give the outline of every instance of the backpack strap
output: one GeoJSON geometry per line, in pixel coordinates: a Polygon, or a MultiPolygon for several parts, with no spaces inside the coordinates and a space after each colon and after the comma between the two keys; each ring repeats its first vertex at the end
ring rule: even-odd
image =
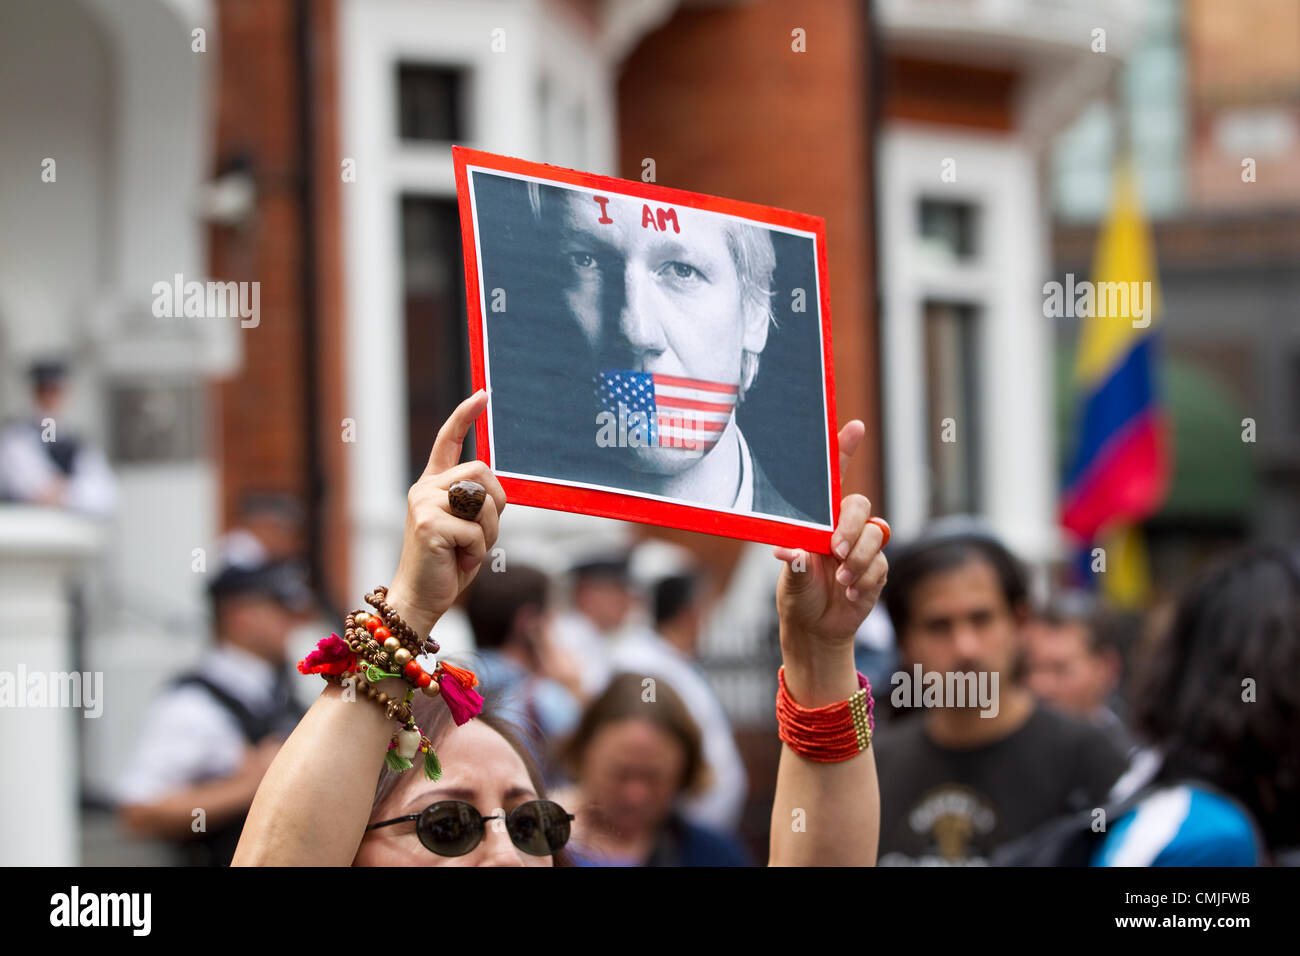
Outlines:
{"type": "Polygon", "coordinates": [[[1075,866],[1082,867],[1087,866],[1097,845],[1105,838],[1105,832],[1093,830],[1095,809],[1102,809],[1107,826],[1130,811],[1155,790],[1168,785],[1149,782],[1123,798],[1103,805],[1099,808],[1086,809],[1047,821],[1028,833],[996,848],[991,855],[991,863],[995,866],[1075,866]]]}
{"type": "Polygon", "coordinates": [[[266,718],[253,713],[244,703],[207,677],[197,672],[183,674],[170,685],[175,688],[189,686],[202,687],[238,724],[246,740],[251,744],[257,743],[269,732],[270,727],[266,718]]]}

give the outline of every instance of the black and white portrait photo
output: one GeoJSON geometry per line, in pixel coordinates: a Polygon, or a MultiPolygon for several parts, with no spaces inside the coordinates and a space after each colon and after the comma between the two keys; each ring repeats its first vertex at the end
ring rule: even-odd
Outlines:
{"type": "Polygon", "coordinates": [[[484,377],[490,392],[489,431],[492,464],[498,474],[824,528],[832,524],[832,500],[823,320],[815,234],[676,202],[556,182],[470,165],[467,171],[478,276],[480,312],[484,377]]]}

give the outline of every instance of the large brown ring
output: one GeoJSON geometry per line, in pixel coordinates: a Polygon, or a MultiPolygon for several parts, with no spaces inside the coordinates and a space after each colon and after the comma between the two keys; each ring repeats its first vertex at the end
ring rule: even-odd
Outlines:
{"type": "Polygon", "coordinates": [[[449,505],[451,513],[458,517],[468,521],[476,521],[486,498],[486,490],[483,485],[473,480],[465,479],[453,483],[448,490],[449,505]]]}

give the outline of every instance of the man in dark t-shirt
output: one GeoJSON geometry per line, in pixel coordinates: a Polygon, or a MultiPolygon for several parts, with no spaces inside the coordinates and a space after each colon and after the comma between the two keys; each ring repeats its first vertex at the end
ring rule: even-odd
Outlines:
{"type": "Polygon", "coordinates": [[[893,556],[884,599],[897,630],[906,667],[891,678],[891,702],[898,717],[883,723],[874,741],[881,797],[880,865],[987,865],[993,849],[1055,817],[1099,805],[1126,765],[1121,749],[1104,732],[1039,704],[1017,679],[1021,627],[1025,618],[1028,591],[1024,568],[999,541],[979,529],[933,532],[893,556]]]}
{"type": "Polygon", "coordinates": [[[1110,785],[1124,769],[1124,760],[1116,748],[1092,728],[1039,704],[1012,734],[983,745],[961,748],[940,747],[927,733],[924,718],[895,721],[879,739],[876,756],[880,774],[882,814],[879,865],[986,865],[992,849],[1031,830],[1035,825],[1053,817],[1100,804],[1110,785]]]}

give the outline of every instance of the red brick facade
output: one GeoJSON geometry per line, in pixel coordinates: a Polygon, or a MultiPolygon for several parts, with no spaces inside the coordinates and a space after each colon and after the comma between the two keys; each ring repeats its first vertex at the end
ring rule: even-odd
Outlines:
{"type": "Polygon", "coordinates": [[[257,186],[257,209],[250,223],[243,229],[217,228],[211,232],[210,273],[216,279],[261,282],[261,324],[241,331],[243,359],[239,370],[216,389],[216,428],[223,526],[231,522],[243,494],[252,491],[279,491],[310,500],[311,481],[307,427],[318,428],[321,582],[335,602],[343,600],[347,577],[344,444],[339,440],[343,398],[341,353],[343,288],[340,250],[336,6],[333,0],[313,0],[309,5],[314,56],[311,97],[315,143],[315,356],[306,355],[303,283],[301,121],[298,5],[289,0],[222,0],[217,5],[220,62],[216,70],[215,166],[241,154],[251,160],[257,186]],[[309,412],[305,372],[310,361],[317,363],[317,408],[309,412]]]}
{"type": "Polygon", "coordinates": [[[885,121],[901,120],[1011,133],[1015,125],[1015,97],[1019,78],[1013,70],[928,60],[910,56],[886,55],[882,93],[882,116],[885,121]]]}

